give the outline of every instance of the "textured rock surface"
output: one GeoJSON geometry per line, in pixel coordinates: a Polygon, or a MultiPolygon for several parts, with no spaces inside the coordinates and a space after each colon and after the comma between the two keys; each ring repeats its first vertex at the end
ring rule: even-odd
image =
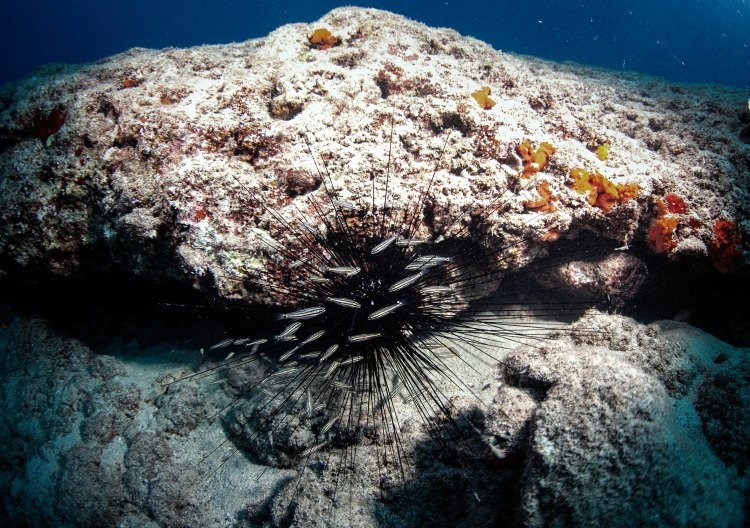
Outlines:
{"type": "MultiPolygon", "coordinates": [[[[294,254],[306,253],[294,233],[300,219],[325,229],[317,208],[329,211],[331,197],[355,204],[346,224],[355,233],[370,237],[384,199],[389,151],[388,213],[396,226],[423,214],[419,237],[450,227],[450,236],[509,251],[496,254],[499,265],[523,266],[545,252],[551,240],[589,230],[622,246],[652,247],[692,264],[702,260],[735,272],[742,259],[742,241],[725,232],[718,242],[716,220],[724,220],[747,240],[748,145],[740,138],[750,122],[744,92],[716,87],[680,87],[633,74],[618,74],[503,54],[449,30],[434,30],[381,11],[337,9],[315,24],[285,26],[259,41],[179,50],[135,50],[83,67],[52,66],[0,91],[0,268],[6,279],[83,276],[95,271],[132,271],[155,283],[171,277],[228,297],[282,303],[263,282],[280,280],[273,272],[281,244],[294,254]],[[570,187],[570,169],[597,170],[617,184],[637,183],[638,197],[604,210],[570,187]],[[526,180],[516,148],[526,139],[558,147],[545,168],[526,180]],[[327,50],[310,46],[309,35],[318,27],[328,27],[341,42],[327,50]],[[482,86],[490,86],[497,105],[484,110],[471,95],[482,86]],[[436,172],[422,211],[412,210],[436,172]],[[611,147],[605,160],[596,151],[606,142],[611,147]],[[538,205],[547,184],[551,203],[538,205]]],[[[462,435],[443,417],[422,419],[405,398],[394,398],[403,450],[403,474],[383,461],[383,450],[394,447],[375,433],[362,436],[355,461],[340,445],[313,454],[301,475],[294,462],[313,444],[303,426],[288,437],[289,459],[267,457],[271,437],[242,442],[253,401],[240,403],[223,421],[215,417],[259,372],[257,364],[234,369],[213,379],[167,383],[197,368],[202,355],[184,342],[149,348],[134,342],[93,349],[50,329],[44,322],[16,317],[1,321],[0,487],[4,498],[1,525],[265,526],[290,522],[300,526],[343,526],[620,525],[623,518],[635,524],[740,526],[747,494],[750,435],[749,355],[684,324],[642,325],[629,318],[591,312],[553,344],[544,342],[512,352],[503,363],[456,361],[455,375],[466,387],[442,386],[462,435]],[[251,446],[222,463],[236,444],[251,446]]],[[[646,276],[643,257],[615,251],[593,262],[565,258],[557,277],[565,285],[628,301],[646,276]]],[[[533,321],[528,329],[550,328],[547,321],[533,321]]]]}
{"type": "Polygon", "coordinates": [[[2,525],[10,526],[219,526],[241,505],[250,508],[265,501],[282,474],[272,468],[258,481],[237,476],[254,474],[254,467],[242,457],[233,457],[228,465],[235,472],[223,482],[221,497],[216,498],[210,490],[209,470],[219,462],[202,463],[202,459],[223,440],[223,432],[206,418],[221,404],[222,393],[212,393],[217,399],[199,398],[195,384],[182,383],[164,395],[165,386],[187,358],[198,359],[200,354],[186,349],[140,349],[135,342],[112,347],[116,355],[96,354],[75,340],[63,338],[40,321],[18,321],[0,332],[0,355],[2,359],[2,386],[0,390],[3,450],[0,483],[3,499],[2,525]]]}
{"type": "MultiPolygon", "coordinates": [[[[0,266],[4,273],[69,275],[119,267],[159,280],[169,276],[210,287],[225,297],[241,297],[270,302],[256,275],[278,256],[269,239],[298,252],[288,224],[302,219],[321,224],[309,199],[328,203],[322,179],[330,173],[333,193],[368,212],[383,200],[388,153],[392,145],[388,201],[394,211],[410,211],[437,165],[421,235],[427,235],[456,221],[454,235],[483,205],[502,203],[502,213],[482,218],[482,230],[472,235],[491,248],[529,238],[527,251],[515,246],[512,263],[523,266],[550,239],[584,226],[621,241],[645,240],[657,213],[654,198],[674,192],[688,207],[677,215],[668,246],[674,255],[711,255],[715,219],[728,218],[748,240],[748,146],[738,137],[747,119],[745,92],[725,88],[672,86],[657,80],[517,57],[444,29],[432,29],[385,12],[346,8],[335,10],[316,23],[284,26],[265,38],[237,44],[156,51],[137,49],[82,67],[52,66],[0,92],[0,266]],[[600,171],[615,183],[638,183],[638,199],[615,206],[608,214],[569,187],[568,171],[574,168],[600,171]],[[518,177],[522,165],[514,149],[527,138],[535,147],[545,140],[558,148],[545,169],[529,180],[518,177]],[[312,47],[308,38],[317,27],[328,27],[341,43],[327,50],[312,47]],[[544,181],[553,195],[554,211],[531,208],[544,181]],[[483,110],[470,94],[487,85],[498,104],[483,110]],[[599,160],[595,149],[606,142],[611,146],[606,161],[599,160]],[[389,144],[391,115],[393,119],[393,144],[389,144]]],[[[352,230],[370,218],[365,214],[351,218],[352,230]]]]}
{"type": "Polygon", "coordinates": [[[748,417],[746,373],[749,362],[747,351],[734,349],[686,325],[666,321],[644,327],[626,318],[594,312],[576,322],[578,329],[573,342],[535,349],[517,349],[507,360],[507,376],[513,385],[529,388],[540,403],[529,417],[529,457],[524,472],[523,507],[528,526],[579,525],[741,526],[748,482],[744,467],[748,460],[746,449],[733,442],[746,442],[748,417]],[[723,389],[705,390],[721,377],[723,389]],[[726,363],[733,364],[732,375],[728,375],[726,363]],[[727,399],[725,391],[733,392],[734,399],[727,399]]]}
{"type": "Polygon", "coordinates": [[[592,312],[579,321],[572,338],[520,348],[505,357],[502,382],[495,365],[455,366],[467,389],[445,388],[464,436],[455,439],[453,426],[441,419],[431,422],[434,438],[409,403],[396,401],[404,450],[404,479],[396,467],[381,467],[382,439],[364,437],[344,481],[337,449],[312,459],[298,482],[296,471],[255,465],[238,452],[221,466],[220,460],[235,449],[219,421],[208,417],[232,398],[231,384],[213,384],[213,378],[176,383],[165,393],[167,382],[196,368],[201,354],[178,344],[144,348],[135,343],[115,343],[98,354],[74,340],[63,338],[40,321],[16,321],[0,332],[2,464],[0,475],[4,525],[49,524],[60,526],[259,526],[293,521],[297,526],[471,526],[517,522],[525,526],[580,525],[741,526],[748,485],[748,350],[736,349],[683,323],[663,322],[645,326],[628,318],[592,312]],[[335,492],[338,506],[332,509],[329,502],[335,492]]]}
{"type": "Polygon", "coordinates": [[[600,258],[583,260],[571,260],[557,267],[550,273],[540,275],[538,281],[549,287],[565,288],[570,291],[585,292],[601,299],[609,299],[611,304],[617,307],[621,306],[637,294],[647,279],[647,269],[645,264],[638,258],[623,252],[612,252],[600,258]]]}
{"type": "Polygon", "coordinates": [[[528,526],[562,525],[567,526],[594,525],[626,526],[653,524],[661,526],[742,526],[743,494],[734,480],[735,474],[724,466],[700,434],[699,423],[693,410],[681,417],[670,400],[664,387],[655,377],[626,362],[613,358],[611,352],[582,347],[575,349],[545,350],[538,354],[527,350],[514,356],[510,369],[514,373],[521,368],[526,382],[542,383],[546,391],[531,420],[530,454],[524,475],[523,507],[528,526]],[[686,418],[691,422],[678,423],[686,418]]]}

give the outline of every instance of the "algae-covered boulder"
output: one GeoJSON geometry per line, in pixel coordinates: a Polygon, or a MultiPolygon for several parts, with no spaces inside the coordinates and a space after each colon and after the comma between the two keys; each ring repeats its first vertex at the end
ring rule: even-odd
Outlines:
{"type": "Polygon", "coordinates": [[[387,12],[342,7],[314,23],[285,25],[264,38],[233,44],[159,50],[135,49],[88,65],[43,68],[0,92],[0,270],[11,277],[70,276],[119,268],[159,281],[170,278],[208,288],[225,297],[237,297],[276,304],[262,281],[279,281],[267,267],[302,248],[293,234],[302,221],[323,228],[321,213],[333,198],[360,210],[348,220],[351,231],[368,233],[368,215],[385,206],[391,215],[408,210],[427,192],[423,210],[417,212],[423,237],[453,226],[447,234],[458,238],[475,237],[484,247],[514,247],[514,254],[498,257],[497,266],[520,267],[535,259],[547,244],[583,227],[626,245],[638,240],[663,253],[712,259],[722,270],[742,266],[741,240],[747,238],[748,145],[740,138],[747,94],[734,88],[678,86],[643,76],[554,63],[504,53],[447,29],[434,29],[387,12]],[[467,229],[473,218],[481,220],[481,230],[467,229]],[[326,29],[330,45],[315,40],[326,29]]]}

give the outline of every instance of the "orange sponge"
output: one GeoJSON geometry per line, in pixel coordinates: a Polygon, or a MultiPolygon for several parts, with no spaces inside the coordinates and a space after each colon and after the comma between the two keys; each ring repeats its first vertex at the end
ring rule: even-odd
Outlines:
{"type": "Polygon", "coordinates": [[[667,193],[664,197],[669,212],[675,214],[684,214],[688,211],[688,207],[684,200],[679,196],[672,193],[667,193]]]}
{"type": "Polygon", "coordinates": [[[678,218],[669,212],[668,205],[660,196],[657,200],[657,217],[651,225],[649,229],[648,236],[649,241],[653,244],[656,251],[662,253],[670,252],[677,245],[673,238],[674,233],[678,225],[678,218]]]}
{"type": "Polygon", "coordinates": [[[472,93],[472,97],[476,100],[480,107],[486,110],[490,109],[497,103],[489,97],[491,91],[490,87],[486,86],[472,93]]]}
{"type": "Polygon", "coordinates": [[[516,149],[523,162],[522,176],[528,178],[540,171],[546,168],[550,156],[555,153],[557,149],[549,143],[543,141],[538,148],[534,149],[529,140],[526,140],[518,145],[516,149]]]}
{"type": "Polygon", "coordinates": [[[637,184],[616,184],[612,182],[603,175],[597,171],[589,172],[583,169],[572,169],[569,174],[571,181],[571,187],[580,194],[586,194],[588,203],[601,209],[605,212],[609,212],[612,206],[616,204],[621,204],[627,201],[635,199],[637,196],[639,188],[637,184]]]}
{"type": "Polygon", "coordinates": [[[742,253],[741,248],[741,238],[736,226],[735,222],[725,219],[716,219],[714,225],[714,239],[709,246],[709,254],[716,269],[720,272],[725,273],[736,270],[740,265],[742,253]]]}
{"type": "Polygon", "coordinates": [[[528,200],[523,204],[527,209],[531,209],[540,212],[555,212],[555,207],[553,202],[559,199],[551,193],[553,192],[549,188],[548,182],[544,181],[537,186],[536,190],[540,197],[535,200],[528,200]]]}
{"type": "Polygon", "coordinates": [[[339,39],[332,35],[330,31],[324,28],[319,28],[314,30],[309,39],[311,46],[321,50],[327,50],[339,44],[339,39]]]}

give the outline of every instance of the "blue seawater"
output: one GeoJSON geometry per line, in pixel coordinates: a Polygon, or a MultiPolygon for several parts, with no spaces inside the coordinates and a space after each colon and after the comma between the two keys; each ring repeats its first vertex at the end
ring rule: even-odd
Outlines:
{"type": "MultiPolygon", "coordinates": [[[[618,70],[634,70],[680,82],[721,84],[750,88],[750,0],[623,0],[619,1],[571,0],[500,1],[494,0],[386,0],[360,3],[364,7],[386,9],[433,26],[449,27],[487,42],[498,49],[560,61],[570,61],[618,70]]],[[[267,0],[72,0],[0,1],[0,84],[18,79],[40,65],[53,62],[86,63],[136,46],[155,48],[239,41],[262,36],[280,25],[295,22],[311,22],[342,3],[333,1],[289,0],[283,2],[267,0]]]]}

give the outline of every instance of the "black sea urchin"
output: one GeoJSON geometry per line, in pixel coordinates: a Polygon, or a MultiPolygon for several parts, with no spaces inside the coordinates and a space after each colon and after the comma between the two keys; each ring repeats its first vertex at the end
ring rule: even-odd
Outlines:
{"type": "MultiPolygon", "coordinates": [[[[288,234],[299,250],[292,251],[282,244],[268,243],[280,258],[270,263],[255,282],[264,282],[272,297],[285,300],[285,309],[275,314],[277,329],[262,337],[231,337],[213,345],[211,350],[229,352],[226,362],[195,374],[199,377],[226,371],[242,374],[236,399],[220,412],[234,442],[263,464],[278,467],[333,467],[327,501],[335,503],[341,478],[355,478],[358,446],[373,445],[377,486],[384,489],[407,476],[410,454],[401,440],[404,426],[399,409],[411,406],[432,439],[455,448],[457,438],[481,437],[476,421],[461,422],[467,414],[456,411],[460,405],[448,397],[455,390],[474,396],[477,389],[460,373],[475,370],[481,364],[497,366],[502,348],[545,337],[558,325],[553,321],[531,323],[504,298],[481,301],[497,290],[507,273],[499,264],[514,248],[504,244],[490,249],[474,240],[485,219],[505,206],[505,192],[481,209],[444,221],[440,229],[423,238],[436,169],[424,183],[417,202],[402,208],[394,207],[389,198],[390,154],[378,192],[373,183],[371,200],[356,204],[340,199],[325,165],[318,170],[325,201],[308,200],[315,217],[293,224],[271,208],[263,205],[269,217],[288,234]]],[[[535,311],[551,314],[569,312],[570,306],[544,303],[535,311]]],[[[290,487],[287,497],[297,498],[304,469],[290,487]]],[[[293,508],[285,513],[287,523],[294,519],[293,508]]]]}

